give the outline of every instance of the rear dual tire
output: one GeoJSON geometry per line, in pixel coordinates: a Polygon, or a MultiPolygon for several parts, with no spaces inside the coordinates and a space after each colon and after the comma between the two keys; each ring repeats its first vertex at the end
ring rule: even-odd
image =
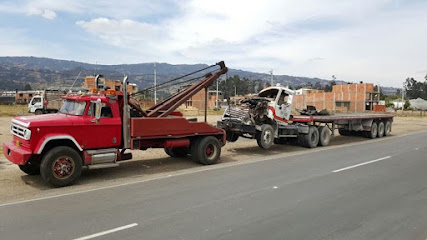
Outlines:
{"type": "Polygon", "coordinates": [[[300,135],[300,140],[302,145],[307,148],[316,148],[319,143],[319,132],[318,128],[314,126],[311,126],[310,125],[308,134],[302,135],[300,135]]]}
{"type": "Polygon", "coordinates": [[[221,153],[221,144],[219,140],[215,137],[211,136],[206,136],[208,137],[205,137],[193,140],[191,144],[191,157],[193,161],[206,165],[209,165],[217,163],[220,157],[221,153]]]}
{"type": "Polygon", "coordinates": [[[169,155],[170,157],[177,158],[181,158],[186,157],[189,153],[189,149],[185,147],[179,147],[177,148],[164,148],[165,153],[169,155]]]}

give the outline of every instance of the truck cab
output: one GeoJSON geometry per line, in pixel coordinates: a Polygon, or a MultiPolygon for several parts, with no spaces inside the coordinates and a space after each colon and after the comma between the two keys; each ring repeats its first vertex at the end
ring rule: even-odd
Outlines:
{"type": "Polygon", "coordinates": [[[35,95],[31,100],[28,105],[29,112],[32,113],[36,113],[41,114],[42,111],[36,111],[43,109],[44,105],[43,104],[44,101],[43,96],[39,95],[35,95]]]}
{"type": "Polygon", "coordinates": [[[280,85],[275,86],[267,88],[261,91],[258,95],[259,98],[265,98],[269,99],[268,106],[268,118],[273,119],[280,124],[287,124],[287,121],[289,121],[290,115],[292,108],[292,103],[294,92],[293,90],[284,87],[280,85]]]}
{"type": "Polygon", "coordinates": [[[119,105],[123,98],[116,95],[114,90],[103,94],[89,94],[79,95],[69,94],[63,97],[63,103],[58,113],[38,116],[29,116],[15,117],[12,121],[11,131],[14,140],[3,144],[3,151],[8,160],[20,166],[21,170],[29,174],[41,174],[44,179],[60,186],[70,184],[75,178],[76,168],[80,169],[82,165],[115,164],[118,157],[118,149],[122,143],[122,123],[119,105]],[[49,161],[43,161],[44,158],[53,158],[49,161]],[[45,169],[54,169],[53,173],[45,169]]]}

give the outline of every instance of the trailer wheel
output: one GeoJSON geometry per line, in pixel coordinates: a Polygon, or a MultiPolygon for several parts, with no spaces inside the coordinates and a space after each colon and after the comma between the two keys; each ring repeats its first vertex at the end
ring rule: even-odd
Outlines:
{"type": "Polygon", "coordinates": [[[316,126],[310,126],[308,134],[304,135],[304,146],[308,148],[313,148],[317,147],[319,140],[319,132],[316,126]]]}
{"type": "Polygon", "coordinates": [[[215,164],[219,160],[221,152],[221,145],[218,139],[212,136],[208,136],[198,140],[198,141],[194,142],[194,145],[192,145],[191,152],[191,156],[194,161],[197,162],[207,165],[215,164]]]}
{"type": "Polygon", "coordinates": [[[60,146],[52,149],[47,152],[42,159],[40,170],[41,176],[45,182],[49,183],[57,187],[71,185],[80,177],[82,169],[82,160],[79,154],[73,149],[69,147],[64,146],[60,146]]]}
{"type": "Polygon", "coordinates": [[[318,145],[321,146],[328,146],[330,142],[331,137],[331,133],[328,127],[326,126],[320,126],[318,130],[319,132],[319,140],[318,145]]]}
{"type": "Polygon", "coordinates": [[[165,153],[169,155],[170,157],[177,158],[182,158],[187,156],[189,152],[188,148],[182,147],[178,147],[180,148],[164,148],[165,153]]]}
{"type": "Polygon", "coordinates": [[[35,115],[41,115],[42,114],[42,110],[39,109],[35,111],[35,115]]]}
{"type": "Polygon", "coordinates": [[[371,126],[371,130],[367,132],[369,138],[373,139],[377,137],[378,129],[377,123],[375,122],[373,122],[371,126]]]}
{"type": "Polygon", "coordinates": [[[377,131],[377,137],[380,138],[384,136],[384,131],[385,129],[384,124],[383,122],[379,122],[378,124],[377,131]]]}
{"type": "Polygon", "coordinates": [[[234,142],[238,140],[239,136],[237,133],[230,131],[226,131],[226,140],[229,142],[234,142]]]}
{"type": "Polygon", "coordinates": [[[23,165],[18,165],[20,169],[20,170],[29,175],[39,175],[40,173],[40,165],[36,164],[31,164],[31,162],[27,162],[27,164],[23,165]]]}
{"type": "Polygon", "coordinates": [[[257,131],[256,133],[256,137],[257,143],[259,147],[264,149],[268,149],[273,145],[274,141],[274,130],[272,126],[267,124],[263,124],[261,127],[261,131],[257,131]]]}
{"type": "Polygon", "coordinates": [[[384,136],[389,136],[391,133],[391,123],[390,121],[386,121],[385,124],[384,132],[384,136]]]}

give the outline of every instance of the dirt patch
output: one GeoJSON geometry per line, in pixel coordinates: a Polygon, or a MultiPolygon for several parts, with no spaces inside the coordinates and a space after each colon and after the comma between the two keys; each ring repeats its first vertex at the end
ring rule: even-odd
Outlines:
{"type": "MultiPolygon", "coordinates": [[[[209,168],[209,166],[202,166],[191,161],[190,157],[179,159],[168,157],[162,149],[149,149],[146,151],[132,151],[135,160],[121,163],[120,167],[115,168],[92,170],[84,170],[80,179],[76,185],[63,188],[52,188],[44,184],[39,176],[29,176],[20,171],[17,167],[6,160],[2,154],[0,157],[0,203],[72,192],[125,183],[175,174],[176,172],[200,170],[209,168]]],[[[237,142],[229,143],[222,148],[222,153],[220,165],[224,166],[231,165],[238,163],[255,161],[258,159],[276,155],[284,156],[284,157],[302,152],[313,151],[299,146],[289,145],[274,145],[271,149],[267,150],[260,149],[254,140],[246,139],[239,139],[237,142]]],[[[413,117],[395,117],[392,129],[392,136],[397,136],[412,132],[427,130],[427,118],[413,117]]],[[[337,132],[336,135],[331,141],[330,146],[336,146],[358,142],[373,141],[364,137],[340,136],[337,132]]],[[[10,126],[11,117],[0,117],[0,142],[11,141],[10,126]]],[[[208,122],[214,124],[219,120],[221,116],[208,116],[208,122]]],[[[198,120],[203,121],[204,117],[199,115],[198,120]]]]}

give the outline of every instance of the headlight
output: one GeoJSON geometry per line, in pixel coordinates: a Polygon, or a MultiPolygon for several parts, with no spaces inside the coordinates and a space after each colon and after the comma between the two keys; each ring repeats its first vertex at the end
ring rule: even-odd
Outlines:
{"type": "Polygon", "coordinates": [[[31,137],[31,130],[27,129],[25,129],[24,132],[24,139],[29,140],[31,137]]]}

